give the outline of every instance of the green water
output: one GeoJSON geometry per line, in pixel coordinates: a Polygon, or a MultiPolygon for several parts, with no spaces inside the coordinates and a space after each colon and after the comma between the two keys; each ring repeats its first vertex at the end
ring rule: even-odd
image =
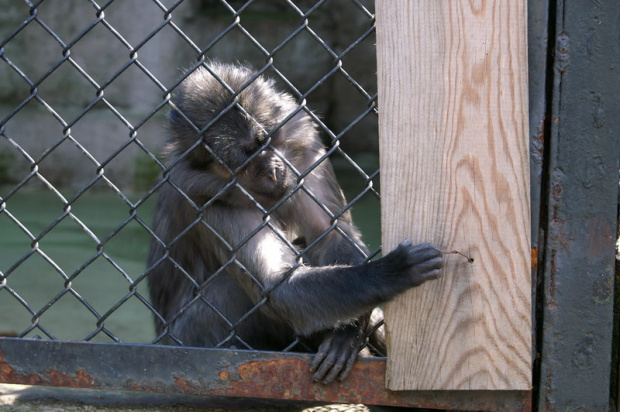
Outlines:
{"type": "MultiPolygon", "coordinates": [[[[150,234],[138,221],[150,224],[155,202],[154,196],[136,207],[135,218],[130,213],[132,206],[112,191],[88,191],[72,202],[70,210],[65,210],[65,204],[56,194],[46,189],[23,188],[8,198],[0,215],[0,271],[5,277],[5,287],[0,288],[0,336],[16,336],[28,331],[24,336],[70,340],[112,341],[116,339],[126,343],[149,343],[155,337],[151,313],[141,298],[147,299],[146,284],[142,279],[150,240],[150,234]]],[[[375,196],[366,195],[353,208],[354,218],[364,234],[365,240],[373,250],[379,246],[379,203],[375,196]]],[[[63,193],[66,200],[71,200],[74,193],[63,193]]],[[[129,201],[134,204],[140,198],[134,195],[129,201]]],[[[5,199],[8,190],[0,190],[5,199]]]]}

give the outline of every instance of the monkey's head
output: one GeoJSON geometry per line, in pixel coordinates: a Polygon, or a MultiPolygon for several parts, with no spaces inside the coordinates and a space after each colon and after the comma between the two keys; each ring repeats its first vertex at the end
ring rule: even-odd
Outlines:
{"type": "MultiPolygon", "coordinates": [[[[278,90],[273,81],[261,76],[257,77],[251,68],[211,62],[208,69],[200,67],[183,80],[171,101],[175,107],[168,116],[172,134],[167,149],[173,160],[184,155],[182,162],[187,162],[192,170],[207,173],[210,192],[214,194],[234,180],[266,207],[279,199],[295,185],[299,174],[303,172],[323,154],[323,147],[311,118],[300,108],[291,95],[278,90]]],[[[241,190],[232,188],[225,194],[220,196],[222,200],[243,203],[241,190]]]]}

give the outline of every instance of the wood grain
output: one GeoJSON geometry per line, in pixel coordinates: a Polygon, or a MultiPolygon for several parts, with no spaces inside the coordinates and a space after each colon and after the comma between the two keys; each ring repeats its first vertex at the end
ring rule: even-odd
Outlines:
{"type": "Polygon", "coordinates": [[[526,0],[376,0],[383,244],[387,252],[408,236],[416,243],[429,241],[442,250],[457,250],[475,259],[472,264],[460,255],[447,255],[443,277],[406,293],[385,307],[389,355],[386,385],[391,390],[531,390],[531,303],[529,173],[527,105],[527,38],[526,0]]]}

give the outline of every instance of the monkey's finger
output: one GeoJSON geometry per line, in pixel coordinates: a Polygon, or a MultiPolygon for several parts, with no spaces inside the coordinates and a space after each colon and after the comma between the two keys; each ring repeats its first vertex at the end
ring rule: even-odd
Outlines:
{"type": "Polygon", "coordinates": [[[413,244],[411,239],[409,238],[408,238],[400,242],[399,246],[405,247],[409,247],[413,244]]]}
{"type": "Polygon", "coordinates": [[[327,356],[328,353],[331,346],[331,339],[328,337],[320,346],[312,361],[310,366],[310,370],[314,372],[319,368],[319,366],[327,356]]]}
{"type": "Polygon", "coordinates": [[[319,352],[314,356],[314,357],[311,363],[310,368],[311,371],[314,372],[318,369],[319,366],[325,358],[327,354],[319,352]]]}
{"type": "Polygon", "coordinates": [[[328,384],[337,379],[341,382],[348,377],[357,359],[360,343],[358,338],[354,341],[347,344],[349,345],[341,345],[340,352],[337,356],[337,360],[323,381],[323,384],[328,384]]]}
{"type": "Polygon", "coordinates": [[[317,370],[313,377],[313,381],[316,382],[323,381],[323,383],[326,383],[324,379],[326,375],[327,375],[334,365],[335,361],[335,356],[330,353],[320,365],[317,370]]]}
{"type": "Polygon", "coordinates": [[[414,259],[419,262],[421,261],[438,259],[442,260],[443,252],[432,245],[428,243],[424,243],[414,246],[410,246],[409,252],[414,259]]]}
{"type": "Polygon", "coordinates": [[[340,374],[338,378],[339,381],[343,381],[349,376],[356,361],[358,356],[358,351],[354,349],[350,355],[345,365],[345,367],[340,374]]]}
{"type": "Polygon", "coordinates": [[[435,270],[431,270],[424,273],[423,278],[423,279],[428,280],[432,280],[440,278],[442,273],[441,269],[433,269],[435,270]]]}
{"type": "Polygon", "coordinates": [[[357,357],[357,346],[353,345],[348,345],[348,347],[342,347],[340,353],[336,356],[337,360],[325,378],[324,378],[322,383],[325,385],[332,383],[338,378],[339,381],[343,381],[349,374],[357,357]]]}
{"type": "Polygon", "coordinates": [[[412,279],[413,281],[412,285],[414,286],[418,286],[426,282],[426,281],[433,280],[437,279],[441,277],[442,270],[440,269],[434,269],[436,270],[432,270],[414,274],[412,279]]]}
{"type": "Polygon", "coordinates": [[[419,263],[415,265],[416,270],[420,271],[421,272],[431,271],[435,270],[440,269],[443,267],[443,260],[440,256],[436,258],[430,259],[419,263]]]}
{"type": "Polygon", "coordinates": [[[346,357],[339,356],[337,361],[329,371],[329,372],[322,382],[325,385],[329,384],[335,381],[339,376],[344,369],[346,369],[346,357]]]}

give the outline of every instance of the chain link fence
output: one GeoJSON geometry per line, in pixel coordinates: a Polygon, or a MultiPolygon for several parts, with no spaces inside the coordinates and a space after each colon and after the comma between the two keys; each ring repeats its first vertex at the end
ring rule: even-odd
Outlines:
{"type": "MultiPolygon", "coordinates": [[[[209,68],[214,60],[251,65],[259,76],[271,78],[294,98],[297,112],[309,116],[318,127],[326,153],[306,170],[295,171],[296,186],[274,207],[265,207],[248,193],[254,207],[264,214],[263,224],[249,231],[255,234],[265,227],[277,234],[278,228],[270,223],[270,214],[298,191],[305,191],[316,203],[321,200],[305,188],[303,179],[330,159],[348,200],[340,210],[328,210],[330,225],[313,243],[300,245],[283,237],[301,265],[311,247],[334,230],[346,237],[338,222],[353,209],[353,216],[367,236],[370,260],[379,253],[379,213],[373,1],[356,0],[291,0],[71,1],[44,0],[5,5],[0,27],[0,312],[0,335],[28,338],[141,343],[185,343],[170,331],[171,322],[198,302],[217,310],[204,295],[218,273],[226,275],[227,267],[219,267],[211,278],[199,282],[187,273],[193,301],[164,316],[153,305],[146,286],[155,265],[146,265],[149,244],[155,242],[166,250],[172,243],[155,233],[153,218],[156,200],[164,188],[173,185],[198,216],[211,204],[197,204],[169,177],[176,166],[188,161],[191,151],[204,143],[198,132],[192,149],[165,160],[161,153],[166,141],[166,115],[175,107],[174,97],[183,79],[199,68],[209,68]],[[153,331],[153,317],[162,325],[162,333],[153,331]]],[[[263,289],[257,303],[236,322],[219,313],[230,333],[219,345],[256,349],[237,335],[236,328],[268,301],[269,291],[263,289]]],[[[244,189],[237,178],[243,168],[231,168],[228,188],[244,189]]],[[[253,155],[275,148],[271,138],[279,123],[253,155]]],[[[158,259],[183,270],[182,265],[165,252],[158,259]]],[[[230,259],[248,240],[229,245],[230,259]]],[[[294,349],[299,342],[295,337],[281,349],[294,349]]],[[[235,108],[260,123],[237,102],[235,108]]],[[[190,233],[192,226],[180,229],[182,233],[190,233]]],[[[230,90],[232,98],[243,91],[230,90]]]]}

